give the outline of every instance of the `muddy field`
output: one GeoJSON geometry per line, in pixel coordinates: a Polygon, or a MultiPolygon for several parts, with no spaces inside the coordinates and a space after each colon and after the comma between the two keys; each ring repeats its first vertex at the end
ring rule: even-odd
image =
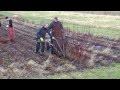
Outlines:
{"type": "Polygon", "coordinates": [[[66,57],[59,57],[55,55],[50,55],[50,54],[46,52],[44,56],[39,54],[35,54],[35,43],[34,36],[36,32],[36,25],[24,22],[20,22],[16,20],[16,22],[14,24],[16,34],[16,38],[15,43],[10,43],[12,42],[7,41],[7,31],[5,27],[7,23],[3,22],[2,27],[0,31],[0,78],[30,78],[33,76],[35,76],[40,75],[41,77],[50,74],[61,73],[65,72],[74,71],[88,67],[93,67],[101,65],[105,65],[106,66],[113,62],[120,62],[120,40],[114,40],[106,38],[100,37],[96,37],[92,35],[87,35],[79,33],[75,33],[65,29],[65,38],[64,42],[65,46],[65,51],[66,57]]]}
{"type": "Polygon", "coordinates": [[[16,37],[15,43],[10,43],[12,42],[7,41],[7,30],[5,30],[5,24],[6,24],[5,22],[3,26],[2,24],[1,32],[2,32],[1,36],[0,51],[0,78],[27,78],[31,77],[35,75],[43,75],[52,74],[56,72],[67,71],[72,70],[77,68],[73,65],[72,65],[70,61],[63,59],[58,58],[56,55],[50,55],[46,52],[47,53],[43,56],[40,55],[35,53],[35,43],[34,36],[36,31],[34,29],[36,28],[30,28],[32,27],[25,26],[22,24],[15,23],[15,27],[16,37]]]}

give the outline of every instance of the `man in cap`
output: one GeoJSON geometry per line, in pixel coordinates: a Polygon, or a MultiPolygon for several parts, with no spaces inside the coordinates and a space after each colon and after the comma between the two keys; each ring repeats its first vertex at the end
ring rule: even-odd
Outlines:
{"type": "MultiPolygon", "coordinates": [[[[55,36],[55,38],[59,43],[61,48],[63,48],[63,35],[64,31],[63,33],[63,27],[62,23],[58,20],[58,17],[54,17],[48,28],[48,29],[52,29],[52,34],[54,38],[55,36]]],[[[60,50],[57,44],[57,43],[52,40],[52,42],[57,49],[60,50]]],[[[54,50],[52,49],[53,50],[52,53],[54,53],[54,50]]]]}
{"type": "Polygon", "coordinates": [[[45,47],[45,37],[47,32],[51,39],[52,37],[51,33],[50,35],[50,30],[48,30],[48,24],[44,23],[46,24],[42,24],[44,25],[40,28],[39,29],[36,35],[36,42],[37,40],[36,48],[36,52],[37,54],[40,48],[41,45],[41,54],[43,54],[45,47]]]}

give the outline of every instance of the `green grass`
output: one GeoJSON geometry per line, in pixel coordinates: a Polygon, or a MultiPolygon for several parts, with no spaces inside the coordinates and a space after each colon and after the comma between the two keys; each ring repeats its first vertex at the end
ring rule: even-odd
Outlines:
{"type": "Polygon", "coordinates": [[[87,69],[82,71],[78,71],[69,73],[58,74],[52,75],[48,75],[47,78],[52,79],[120,79],[120,64],[116,64],[114,63],[110,66],[106,67],[102,66],[103,67],[97,67],[93,69],[87,69]]]}
{"type": "Polygon", "coordinates": [[[50,23],[52,18],[55,16],[58,16],[63,23],[64,27],[68,27],[72,30],[76,32],[87,33],[92,33],[93,35],[109,37],[109,38],[113,38],[117,39],[120,38],[120,26],[119,28],[120,22],[120,16],[116,16],[102,15],[98,15],[86,14],[73,12],[67,11],[38,11],[40,12],[36,11],[28,11],[30,12],[24,11],[0,11],[0,14],[3,14],[9,16],[13,16],[11,15],[16,14],[21,16],[25,19],[31,21],[38,22],[36,23],[41,23],[45,22],[50,23]]]}

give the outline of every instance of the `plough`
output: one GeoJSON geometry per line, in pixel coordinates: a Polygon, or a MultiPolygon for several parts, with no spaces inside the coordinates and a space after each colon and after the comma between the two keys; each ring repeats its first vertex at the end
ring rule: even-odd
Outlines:
{"type": "MultiPolygon", "coordinates": [[[[58,56],[62,56],[65,57],[64,47],[63,48],[60,46],[60,44],[56,38],[52,39],[53,41],[55,41],[59,49],[59,51],[55,45],[51,43],[51,39],[48,38],[47,36],[45,40],[46,46],[48,42],[48,45],[49,45],[50,49],[49,49],[49,54],[52,54],[52,47],[54,49],[54,53],[57,54],[58,56]]],[[[64,46],[64,45],[63,46],[64,46]]]]}

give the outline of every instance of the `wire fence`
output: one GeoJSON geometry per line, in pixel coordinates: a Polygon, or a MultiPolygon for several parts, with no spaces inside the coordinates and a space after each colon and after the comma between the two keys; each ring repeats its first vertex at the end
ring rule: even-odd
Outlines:
{"type": "MultiPolygon", "coordinates": [[[[63,24],[64,28],[68,30],[69,31],[71,31],[75,33],[79,33],[83,34],[92,35],[98,37],[100,37],[112,39],[120,39],[120,28],[119,23],[115,22],[109,22],[109,24],[105,23],[106,24],[100,24],[96,21],[98,20],[94,21],[94,23],[86,21],[85,21],[82,23],[77,23],[63,22],[63,24]],[[112,23],[116,23],[114,24],[112,26],[112,23]]],[[[101,21],[100,23],[102,23],[101,21]]]]}

